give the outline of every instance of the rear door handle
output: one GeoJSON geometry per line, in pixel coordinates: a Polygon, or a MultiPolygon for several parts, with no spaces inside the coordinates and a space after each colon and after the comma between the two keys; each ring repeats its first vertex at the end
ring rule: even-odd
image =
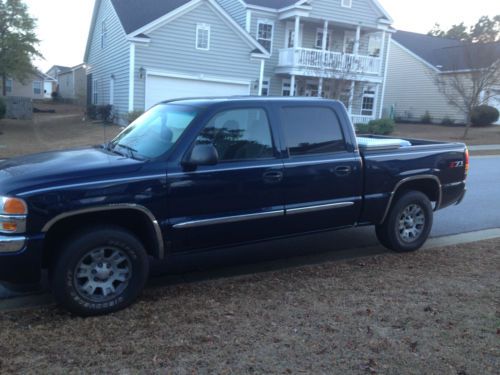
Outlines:
{"type": "Polygon", "coordinates": [[[352,167],[348,166],[339,166],[335,168],[335,174],[340,177],[349,175],[352,171],[352,167]]]}
{"type": "Polygon", "coordinates": [[[284,176],[282,171],[272,170],[274,171],[268,171],[263,174],[263,179],[265,183],[274,184],[279,183],[283,180],[283,176],[284,176]]]}

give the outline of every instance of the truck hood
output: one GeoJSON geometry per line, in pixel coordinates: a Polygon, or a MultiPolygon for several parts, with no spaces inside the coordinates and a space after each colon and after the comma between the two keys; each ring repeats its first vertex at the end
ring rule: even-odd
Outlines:
{"type": "Polygon", "coordinates": [[[0,163],[0,194],[7,195],[19,194],[27,191],[60,185],[87,182],[103,177],[120,178],[140,169],[144,162],[136,160],[115,154],[96,146],[92,148],[87,148],[48,152],[13,158],[0,163]]]}

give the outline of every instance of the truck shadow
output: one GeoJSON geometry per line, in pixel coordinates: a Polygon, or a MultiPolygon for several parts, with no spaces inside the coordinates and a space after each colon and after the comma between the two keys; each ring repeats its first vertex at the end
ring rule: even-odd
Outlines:
{"type": "Polygon", "coordinates": [[[190,255],[176,256],[169,262],[153,262],[151,270],[152,276],[148,284],[149,287],[159,287],[178,284],[266,272],[327,262],[370,256],[388,252],[388,250],[378,245],[373,228],[368,227],[320,233],[241,246],[190,255]]]}

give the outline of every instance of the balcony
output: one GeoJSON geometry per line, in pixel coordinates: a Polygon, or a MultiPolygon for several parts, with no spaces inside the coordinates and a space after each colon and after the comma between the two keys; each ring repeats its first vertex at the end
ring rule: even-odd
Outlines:
{"type": "Polygon", "coordinates": [[[282,68],[297,69],[311,69],[324,70],[326,74],[330,72],[333,73],[342,73],[347,75],[358,74],[362,74],[381,75],[381,57],[375,57],[352,54],[338,52],[324,51],[316,49],[300,48],[288,48],[280,50],[278,69],[282,68]]]}

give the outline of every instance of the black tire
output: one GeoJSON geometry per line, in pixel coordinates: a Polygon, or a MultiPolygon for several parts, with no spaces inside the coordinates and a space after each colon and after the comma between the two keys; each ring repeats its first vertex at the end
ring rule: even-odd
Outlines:
{"type": "Polygon", "coordinates": [[[416,191],[409,191],[401,194],[392,205],[386,218],[382,224],[376,226],[376,234],[379,241],[382,245],[396,252],[410,252],[419,249],[426,241],[431,231],[433,220],[433,211],[431,203],[428,197],[423,193],[416,191]]]}
{"type": "Polygon", "coordinates": [[[78,316],[93,316],[106,314],[120,310],[132,304],[141,293],[147,281],[149,273],[149,260],[146,252],[141,242],[129,232],[117,227],[105,227],[101,228],[90,228],[71,237],[63,246],[53,263],[51,274],[51,284],[54,297],[61,306],[78,316]]]}

